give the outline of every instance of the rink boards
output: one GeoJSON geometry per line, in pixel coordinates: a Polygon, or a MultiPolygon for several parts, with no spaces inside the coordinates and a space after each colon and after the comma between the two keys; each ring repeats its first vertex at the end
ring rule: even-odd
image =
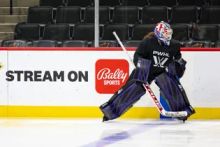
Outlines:
{"type": "MultiPolygon", "coordinates": [[[[133,67],[130,63],[128,56],[119,48],[0,48],[0,117],[33,117],[84,118],[101,118],[102,115],[98,107],[109,99],[116,90],[124,84],[133,67]]],[[[181,81],[187,93],[191,103],[196,108],[197,112],[191,119],[220,119],[220,100],[219,96],[220,80],[219,74],[220,70],[220,49],[216,48],[182,48],[183,58],[187,60],[187,69],[184,76],[181,81]]],[[[150,97],[146,94],[136,103],[134,107],[127,112],[122,118],[159,118],[160,116],[155,107],[150,97]]],[[[160,97],[157,86],[153,83],[151,86],[156,95],[160,97]]],[[[134,48],[129,48],[129,54],[133,57],[134,48]]]]}

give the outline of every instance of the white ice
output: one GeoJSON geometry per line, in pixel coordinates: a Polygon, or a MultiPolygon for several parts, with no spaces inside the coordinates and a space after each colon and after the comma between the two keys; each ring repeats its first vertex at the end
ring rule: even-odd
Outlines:
{"type": "Polygon", "coordinates": [[[0,146],[3,147],[220,147],[220,121],[200,121],[190,120],[184,123],[179,121],[163,120],[117,120],[104,123],[99,119],[91,120],[83,119],[79,120],[75,119],[64,120],[42,119],[0,119],[0,146]]]}

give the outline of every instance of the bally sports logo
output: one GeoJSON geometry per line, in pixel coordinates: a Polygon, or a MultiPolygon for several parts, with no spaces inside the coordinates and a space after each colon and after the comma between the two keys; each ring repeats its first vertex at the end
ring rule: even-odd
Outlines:
{"type": "Polygon", "coordinates": [[[96,91],[99,93],[108,94],[113,93],[123,86],[127,80],[129,75],[129,65],[127,61],[122,59],[99,59],[101,60],[97,60],[96,65],[96,91]]]}

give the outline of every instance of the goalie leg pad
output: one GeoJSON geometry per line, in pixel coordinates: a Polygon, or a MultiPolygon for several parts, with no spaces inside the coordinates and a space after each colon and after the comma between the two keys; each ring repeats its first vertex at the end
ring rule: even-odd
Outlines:
{"type": "Polygon", "coordinates": [[[112,96],[112,98],[107,102],[100,106],[101,111],[105,114],[104,115],[103,121],[111,120],[116,118],[120,116],[124,113],[130,108],[132,107],[134,103],[138,101],[142,95],[144,95],[146,91],[145,90],[142,85],[143,83],[139,81],[135,80],[131,80],[112,96]]]}
{"type": "Polygon", "coordinates": [[[172,75],[168,73],[164,73],[156,77],[155,81],[159,88],[162,96],[165,100],[169,106],[171,111],[184,111],[188,106],[189,108],[190,104],[185,92],[185,91],[180,83],[177,78],[176,78],[172,75]]]}

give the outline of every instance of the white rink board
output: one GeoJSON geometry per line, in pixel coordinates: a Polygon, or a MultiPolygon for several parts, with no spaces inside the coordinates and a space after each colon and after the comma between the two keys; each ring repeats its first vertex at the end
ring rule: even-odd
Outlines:
{"type": "MultiPolygon", "coordinates": [[[[95,64],[98,59],[127,59],[126,54],[121,51],[73,51],[75,50],[67,51],[36,51],[32,51],[0,51],[0,62],[4,65],[2,69],[0,69],[0,105],[19,105],[42,106],[99,106],[108,100],[112,94],[101,94],[96,91],[95,86],[95,64]],[[30,71],[64,71],[65,75],[64,81],[50,82],[52,81],[38,82],[12,81],[10,82],[6,81],[6,72],[7,70],[30,71]],[[88,71],[88,81],[77,82],[71,82],[66,78],[69,71],[88,71]]],[[[220,86],[220,79],[219,75],[220,69],[220,52],[193,52],[182,52],[184,58],[188,61],[186,73],[181,81],[193,106],[198,107],[220,107],[220,100],[218,93],[220,86]]],[[[154,106],[150,98],[145,95],[135,106],[154,106]]],[[[158,97],[159,95],[158,88],[153,83],[152,88],[158,97]]],[[[135,51],[128,51],[132,55],[135,51]]],[[[132,68],[131,64],[129,68],[132,68]]]]}

